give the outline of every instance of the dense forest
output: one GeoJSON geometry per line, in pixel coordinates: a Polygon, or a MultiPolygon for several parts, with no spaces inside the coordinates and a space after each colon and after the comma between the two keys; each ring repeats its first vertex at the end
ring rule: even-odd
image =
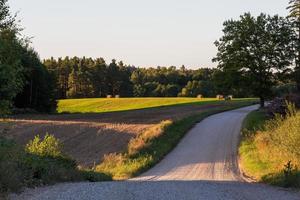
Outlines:
{"type": "MultiPolygon", "coordinates": [[[[92,59],[92,58],[65,57],[56,59],[53,58],[44,60],[43,64],[45,65],[47,69],[57,80],[57,89],[56,94],[59,99],[70,98],[105,97],[109,95],[113,96],[118,95],[122,97],[194,97],[201,95],[204,97],[214,97],[219,94],[226,95],[233,95],[237,97],[250,97],[254,96],[250,80],[246,81],[240,72],[222,70],[218,68],[210,68],[188,69],[184,66],[177,68],[173,66],[169,67],[141,68],[126,65],[122,62],[117,62],[114,60],[108,65],[103,58],[92,59]]],[[[296,86],[293,80],[293,72],[286,70],[285,73],[273,73],[271,93],[270,96],[278,95],[296,90],[296,86]]]]}
{"type": "MultiPolygon", "coordinates": [[[[59,99],[68,98],[101,97],[120,95],[122,97],[175,97],[179,96],[184,97],[195,97],[200,94],[206,97],[212,97],[219,93],[224,93],[224,87],[220,88],[215,84],[220,81],[220,71],[216,69],[202,68],[196,70],[188,69],[183,66],[179,69],[173,66],[169,67],[145,68],[137,68],[133,66],[127,66],[120,62],[113,60],[110,64],[106,64],[103,58],[94,59],[90,58],[71,58],[67,57],[63,59],[61,57],[57,60],[52,58],[44,61],[46,68],[56,77],[58,90],[57,93],[59,99]]],[[[227,88],[227,93],[238,94],[233,88],[227,88]]],[[[249,95],[244,90],[244,94],[240,93],[239,96],[245,96],[249,95]]]]}

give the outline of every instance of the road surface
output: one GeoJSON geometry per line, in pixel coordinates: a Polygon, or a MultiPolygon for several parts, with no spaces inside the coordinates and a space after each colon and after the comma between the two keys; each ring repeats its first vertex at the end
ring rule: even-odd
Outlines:
{"type": "Polygon", "coordinates": [[[259,200],[300,200],[300,194],[299,192],[258,184],[244,182],[238,167],[237,154],[237,148],[242,122],[246,115],[253,110],[257,109],[257,105],[236,110],[226,112],[209,117],[198,124],[191,130],[187,134],[175,149],[158,164],[147,172],[136,178],[128,181],[119,182],[89,183],[82,183],[60,184],[53,186],[28,190],[18,196],[12,194],[11,199],[27,199],[38,200],[42,199],[81,200],[95,199],[116,200],[162,199],[169,200],[181,199],[194,200],[259,200]]]}
{"type": "Polygon", "coordinates": [[[207,118],[193,128],[182,140],[176,148],[157,165],[146,173],[136,179],[138,180],[206,180],[229,181],[241,181],[242,179],[239,169],[237,155],[240,132],[243,120],[249,112],[258,109],[258,105],[248,107],[223,113],[217,114],[207,118]]]}

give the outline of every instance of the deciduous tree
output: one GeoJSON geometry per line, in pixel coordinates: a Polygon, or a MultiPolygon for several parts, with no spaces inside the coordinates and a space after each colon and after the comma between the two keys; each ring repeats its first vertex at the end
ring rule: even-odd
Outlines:
{"type": "MultiPolygon", "coordinates": [[[[215,44],[218,49],[217,57],[212,60],[218,63],[218,68],[225,72],[233,72],[237,73],[242,77],[241,81],[246,81],[252,94],[260,98],[261,106],[264,106],[265,100],[271,93],[271,88],[276,78],[273,72],[279,72],[284,73],[292,63],[294,55],[292,39],[293,33],[289,20],[278,16],[268,16],[264,14],[261,14],[257,17],[252,17],[250,13],[246,13],[237,20],[229,20],[224,23],[223,35],[215,44]]],[[[231,81],[229,78],[227,81],[231,81]]]]}

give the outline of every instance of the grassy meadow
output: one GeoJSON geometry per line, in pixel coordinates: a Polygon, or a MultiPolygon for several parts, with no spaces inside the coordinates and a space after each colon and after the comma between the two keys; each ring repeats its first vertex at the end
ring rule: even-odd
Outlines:
{"type": "MultiPolygon", "coordinates": [[[[102,113],[109,112],[124,111],[142,109],[159,107],[168,106],[177,106],[191,104],[197,104],[201,105],[207,104],[220,103],[221,100],[214,98],[201,98],[203,99],[197,98],[90,98],[88,99],[73,99],[59,100],[58,105],[57,112],[60,113],[102,113]]],[[[256,99],[235,99],[232,101],[243,101],[254,100],[256,99]]]]}

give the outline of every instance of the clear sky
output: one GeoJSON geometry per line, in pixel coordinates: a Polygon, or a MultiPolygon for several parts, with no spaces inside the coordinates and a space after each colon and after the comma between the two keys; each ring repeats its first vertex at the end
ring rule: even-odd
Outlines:
{"type": "Polygon", "coordinates": [[[255,15],[264,12],[270,14],[279,14],[285,17],[288,0],[167,0],[43,0],[8,0],[13,12],[20,11],[18,16],[25,29],[24,34],[33,38],[33,45],[42,58],[71,56],[102,57],[108,62],[113,58],[121,60],[125,63],[143,67],[156,66],[179,66],[184,65],[190,68],[203,67],[213,67],[217,64],[210,62],[217,52],[213,42],[222,35],[222,24],[224,20],[238,17],[239,15],[249,11],[255,15]]]}

